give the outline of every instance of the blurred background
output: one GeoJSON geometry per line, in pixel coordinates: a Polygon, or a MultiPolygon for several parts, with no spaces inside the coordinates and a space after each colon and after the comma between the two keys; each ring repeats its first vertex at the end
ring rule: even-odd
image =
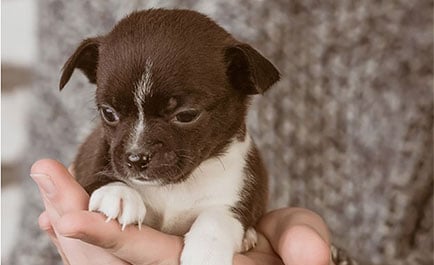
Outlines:
{"type": "Polygon", "coordinates": [[[248,118],[249,129],[260,150],[270,175],[270,208],[301,206],[317,211],[330,227],[334,243],[361,264],[392,265],[433,264],[433,2],[429,0],[412,1],[404,0],[389,1],[243,0],[232,1],[166,0],[95,1],[45,0],[2,0],[2,140],[2,264],[61,264],[47,237],[37,228],[37,217],[43,209],[35,185],[27,178],[30,165],[39,158],[50,157],[69,165],[78,147],[91,128],[96,116],[93,105],[94,88],[78,71],[61,94],[57,89],[60,68],[82,39],[107,32],[114,24],[131,11],[150,7],[189,8],[207,14],[240,40],[250,43],[274,63],[281,70],[282,80],[263,96],[256,98],[248,118]]]}
{"type": "Polygon", "coordinates": [[[37,13],[35,0],[2,0],[1,5],[1,98],[1,175],[1,203],[2,214],[1,229],[1,255],[2,261],[9,255],[17,239],[21,215],[21,208],[24,194],[20,184],[23,158],[29,146],[27,120],[28,108],[31,96],[29,91],[32,83],[34,66],[37,56],[37,13]]]}

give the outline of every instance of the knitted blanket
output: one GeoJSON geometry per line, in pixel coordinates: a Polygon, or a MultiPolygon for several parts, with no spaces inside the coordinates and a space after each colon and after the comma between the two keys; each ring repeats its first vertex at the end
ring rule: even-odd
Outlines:
{"type": "MultiPolygon", "coordinates": [[[[117,21],[133,10],[152,7],[189,8],[206,13],[236,37],[251,44],[272,61],[281,70],[282,80],[263,96],[258,96],[248,118],[250,131],[262,154],[271,178],[271,208],[290,206],[306,207],[319,213],[330,227],[334,245],[341,247],[361,264],[433,264],[433,77],[433,2],[428,0],[410,1],[406,0],[386,1],[365,0],[355,1],[278,0],[198,1],[194,0],[154,1],[95,1],[39,0],[39,62],[37,66],[38,81],[34,86],[34,103],[29,121],[31,140],[33,144],[23,165],[23,175],[27,175],[28,168],[37,158],[52,157],[69,164],[74,156],[78,145],[89,131],[97,115],[93,105],[94,89],[81,74],[75,74],[67,89],[59,93],[57,88],[61,66],[82,39],[107,32],[117,21]]],[[[42,208],[35,185],[25,179],[24,184],[27,193],[21,234],[18,245],[10,259],[10,264],[61,264],[47,237],[39,231],[36,219],[42,208]]],[[[346,260],[341,252],[334,249],[334,257],[346,260]]]]}

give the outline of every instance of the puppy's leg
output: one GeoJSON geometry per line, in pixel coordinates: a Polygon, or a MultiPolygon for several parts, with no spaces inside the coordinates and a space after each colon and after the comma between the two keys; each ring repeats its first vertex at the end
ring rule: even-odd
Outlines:
{"type": "Polygon", "coordinates": [[[122,226],[123,231],[127,225],[137,223],[140,229],[142,223],[144,220],[146,212],[146,207],[139,193],[135,190],[121,182],[114,182],[101,187],[93,192],[90,198],[89,206],[89,210],[103,213],[108,217],[107,221],[114,219],[117,219],[122,226]]]}
{"type": "Polygon", "coordinates": [[[185,235],[184,248],[181,257],[181,265],[233,265],[233,253],[240,251],[244,233],[243,227],[239,220],[234,217],[230,210],[223,208],[212,208],[200,214],[193,224],[189,232],[185,235]]]}

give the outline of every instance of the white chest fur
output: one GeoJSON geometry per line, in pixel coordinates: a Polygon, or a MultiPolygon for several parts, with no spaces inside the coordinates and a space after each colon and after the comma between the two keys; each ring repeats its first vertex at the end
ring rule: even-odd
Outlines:
{"type": "Polygon", "coordinates": [[[246,135],[245,141],[241,142],[236,140],[230,145],[225,154],[217,158],[212,158],[202,162],[198,168],[182,183],[164,186],[138,185],[134,187],[141,195],[148,211],[145,219],[145,223],[165,232],[182,235],[186,233],[198,215],[203,211],[216,206],[220,207],[223,206],[229,208],[236,205],[240,198],[240,192],[243,187],[245,175],[244,171],[246,164],[246,159],[251,143],[250,137],[246,135]]]}
{"type": "Polygon", "coordinates": [[[139,228],[144,223],[161,231],[175,235],[184,236],[184,246],[180,260],[181,265],[231,265],[233,254],[256,243],[256,233],[249,227],[247,238],[242,224],[233,213],[230,208],[236,205],[240,199],[240,195],[247,177],[245,171],[247,155],[251,147],[251,138],[247,136],[243,142],[235,141],[230,145],[225,154],[220,157],[206,160],[182,183],[164,186],[140,185],[128,185],[122,182],[114,182],[101,187],[92,193],[89,205],[89,210],[103,212],[109,219],[117,219],[121,225],[123,230],[129,224],[139,224],[139,228]]]}

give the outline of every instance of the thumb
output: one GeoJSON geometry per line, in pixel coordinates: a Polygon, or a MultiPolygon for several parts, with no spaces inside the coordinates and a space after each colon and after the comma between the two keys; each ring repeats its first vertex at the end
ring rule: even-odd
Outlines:
{"type": "Polygon", "coordinates": [[[30,176],[37,184],[46,203],[49,200],[49,203],[56,211],[60,216],[67,212],[78,210],[85,210],[88,206],[89,197],[85,190],[80,185],[65,167],[64,165],[57,161],[49,159],[45,159],[35,162],[32,167],[30,176]]]}

